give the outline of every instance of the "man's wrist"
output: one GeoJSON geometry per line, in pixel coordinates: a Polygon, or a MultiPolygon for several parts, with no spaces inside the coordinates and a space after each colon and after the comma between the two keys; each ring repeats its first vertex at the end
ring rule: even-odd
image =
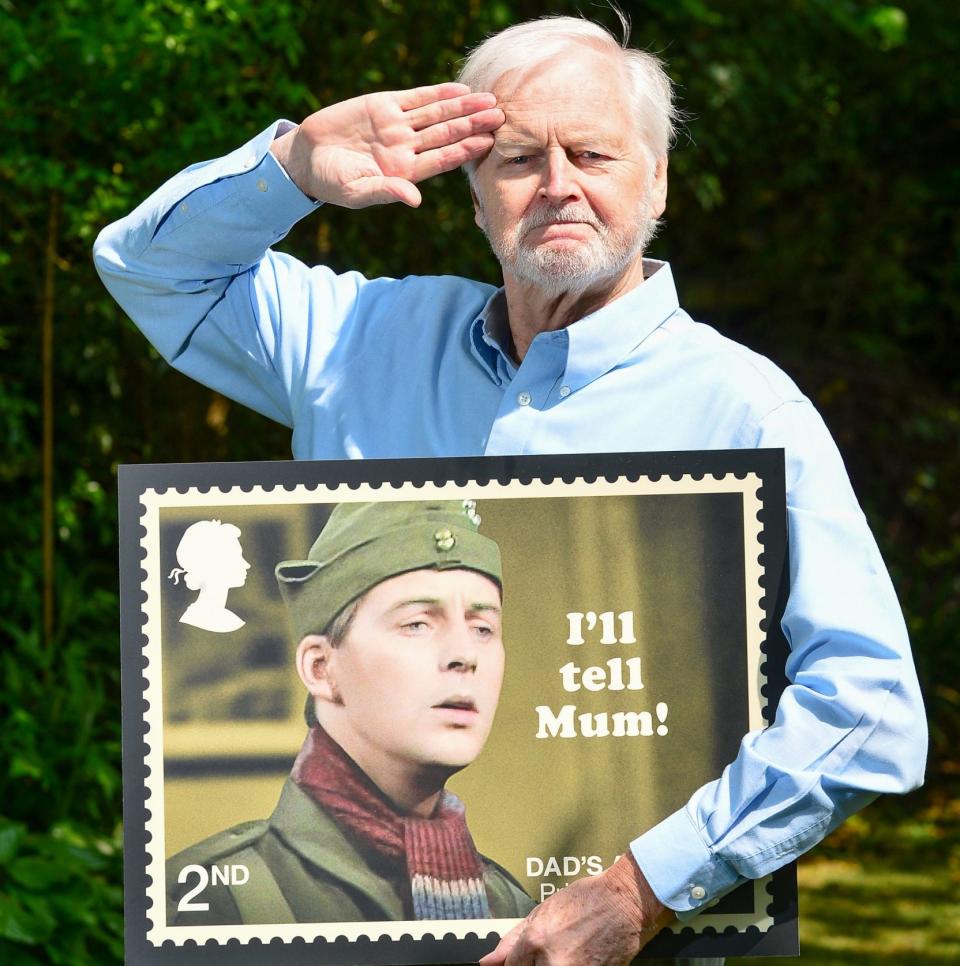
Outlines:
{"type": "Polygon", "coordinates": [[[619,907],[628,921],[640,932],[650,934],[656,933],[675,918],[674,911],[665,906],[657,897],[630,851],[628,849],[606,872],[611,892],[611,901],[619,907]]]}
{"type": "Polygon", "coordinates": [[[300,126],[294,126],[274,139],[268,149],[294,185],[308,198],[314,202],[319,200],[304,189],[304,181],[291,162],[292,147],[300,126]]]}
{"type": "Polygon", "coordinates": [[[298,129],[298,125],[277,136],[270,145],[269,150],[283,167],[286,171],[290,148],[293,139],[298,129]]]}

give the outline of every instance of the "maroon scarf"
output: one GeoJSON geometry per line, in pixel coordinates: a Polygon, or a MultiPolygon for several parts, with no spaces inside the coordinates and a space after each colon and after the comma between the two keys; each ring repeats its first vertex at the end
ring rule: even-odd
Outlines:
{"type": "Polygon", "coordinates": [[[374,853],[382,865],[409,883],[410,892],[404,903],[415,920],[490,918],[491,914],[484,884],[483,864],[467,828],[463,804],[455,795],[443,789],[433,815],[427,818],[400,813],[373,782],[322,728],[316,725],[309,731],[291,772],[292,779],[365,851],[374,853]]]}

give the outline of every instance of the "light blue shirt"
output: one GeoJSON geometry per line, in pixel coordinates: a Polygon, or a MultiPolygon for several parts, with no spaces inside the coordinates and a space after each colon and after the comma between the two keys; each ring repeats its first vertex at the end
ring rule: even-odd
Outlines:
{"type": "Polygon", "coordinates": [[[293,455],[303,459],[381,458],[781,447],[785,450],[792,586],[782,625],[791,649],[786,672],[790,680],[772,727],[745,735],[736,760],[678,811],[630,843],[633,853],[660,900],[684,915],[712,902],[746,879],[763,876],[798,856],[880,792],[905,792],[921,783],[927,745],[925,719],[902,616],[888,576],[832,440],[818,414],[792,381],[771,362],[692,319],[680,308],[669,265],[648,261],[643,285],[564,330],[538,334],[519,366],[510,357],[502,291],[457,276],[368,280],[358,273],[335,274],[268,249],[316,206],[299,191],[267,150],[273,138],[288,128],[282,121],[225,158],[191,167],[172,179],[127,217],[103,230],[95,248],[95,263],[108,289],[166,359],[189,376],[293,428],[293,455]]]}

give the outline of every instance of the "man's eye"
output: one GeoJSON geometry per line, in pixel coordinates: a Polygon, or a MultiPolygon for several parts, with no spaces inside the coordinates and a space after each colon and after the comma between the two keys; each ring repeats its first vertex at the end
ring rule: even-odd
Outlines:
{"type": "Polygon", "coordinates": [[[530,156],[517,156],[507,159],[506,164],[514,166],[521,166],[525,164],[530,160],[530,156]]]}
{"type": "Polygon", "coordinates": [[[581,157],[586,160],[605,160],[608,156],[596,151],[585,151],[581,153],[581,157]]]}
{"type": "Polygon", "coordinates": [[[402,623],[401,627],[403,630],[417,633],[427,629],[429,626],[427,622],[423,620],[413,620],[402,623]]]}
{"type": "Polygon", "coordinates": [[[493,628],[491,626],[484,624],[479,624],[474,626],[474,630],[476,634],[481,637],[489,637],[493,636],[494,632],[493,628]]]}

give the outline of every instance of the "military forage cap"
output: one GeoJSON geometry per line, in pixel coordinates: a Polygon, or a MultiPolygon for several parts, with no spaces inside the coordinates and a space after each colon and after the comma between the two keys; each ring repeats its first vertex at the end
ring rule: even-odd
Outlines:
{"type": "Polygon", "coordinates": [[[497,543],[479,533],[480,519],[473,500],[454,501],[398,502],[340,504],[335,508],[305,560],[280,562],[275,569],[282,596],[288,606],[297,640],[310,633],[322,633],[343,608],[385,579],[413,570],[462,568],[477,571],[502,585],[500,550],[497,543]]]}

